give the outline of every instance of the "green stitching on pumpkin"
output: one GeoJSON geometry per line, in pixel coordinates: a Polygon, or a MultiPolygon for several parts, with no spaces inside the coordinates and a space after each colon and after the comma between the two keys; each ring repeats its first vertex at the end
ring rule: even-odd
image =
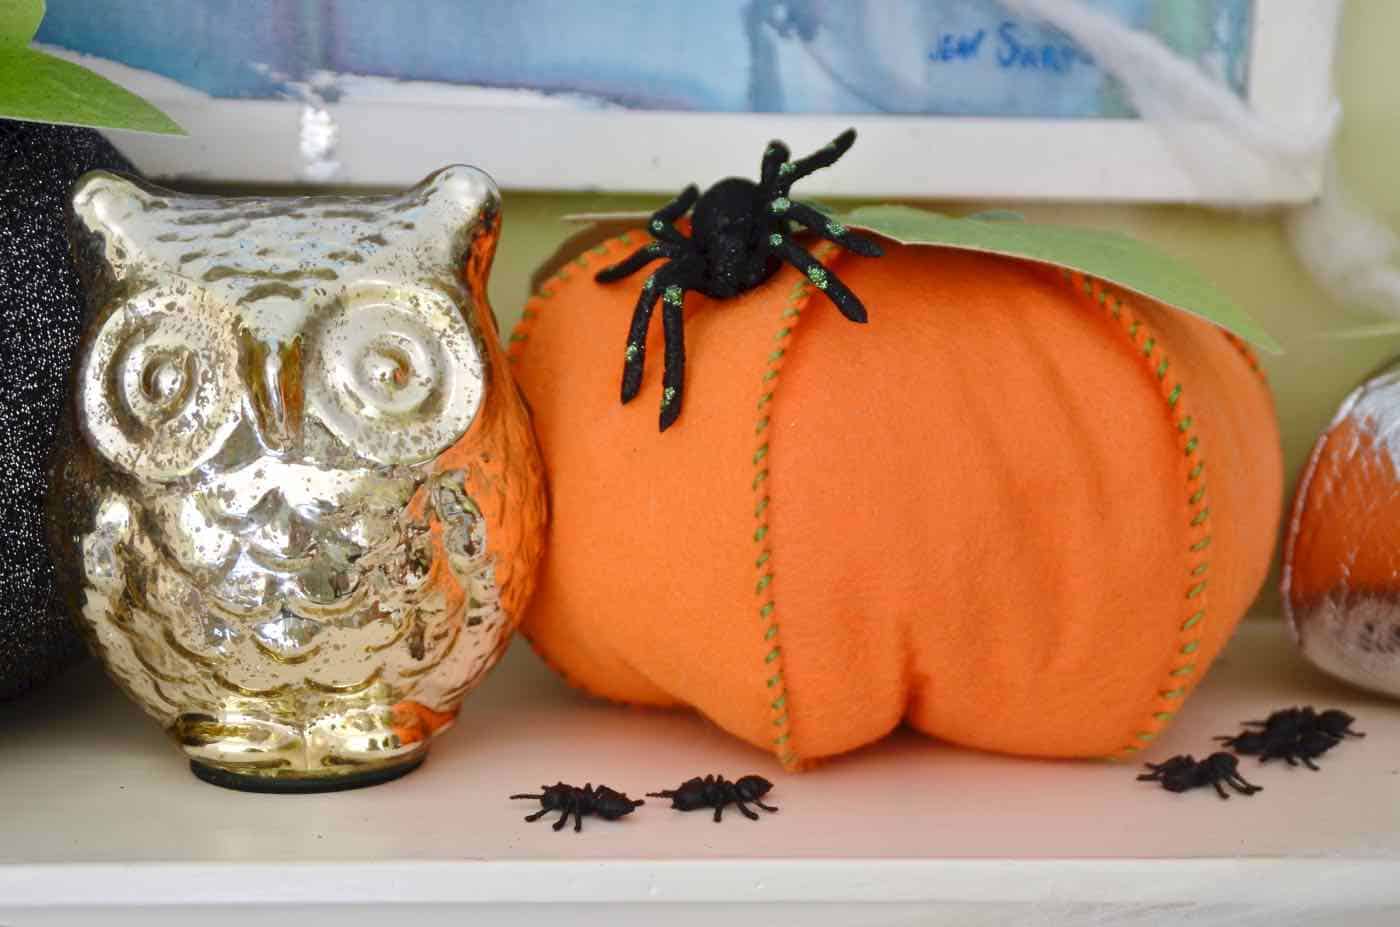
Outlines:
{"type": "MultiPolygon", "coordinates": [[[[752,487],[758,497],[754,513],[759,522],[754,533],[754,543],[763,544],[768,536],[768,525],[764,517],[772,497],[762,493],[761,486],[769,480],[770,469],[763,464],[769,455],[770,445],[763,437],[772,422],[766,411],[774,399],[777,387],[768,385],[777,380],[786,352],[786,344],[792,336],[804,302],[812,296],[812,284],[799,280],[792,289],[787,303],[781,311],[779,326],[773,339],[778,345],[767,357],[768,368],[762,375],[763,388],[756,404],[758,414],[753,432],[761,440],[751,459],[756,469],[752,487]]],[[[763,641],[770,647],[765,654],[764,663],[774,668],[766,683],[768,689],[778,689],[776,699],[770,702],[770,708],[776,715],[770,720],[779,733],[774,742],[780,762],[790,769],[799,760],[793,749],[781,749],[791,740],[790,715],[786,710],[788,693],[783,683],[779,623],[775,618],[776,605],[772,598],[771,586],[775,577],[771,547],[764,547],[754,563],[760,572],[754,591],[762,600],[758,611],[760,619],[768,624],[763,631],[763,641]]],[[[807,270],[807,276],[817,288],[825,287],[829,278],[825,266],[820,264],[807,270]]],[[[839,251],[833,245],[825,244],[814,255],[819,262],[839,251]]]]}
{"type": "MultiPolygon", "coordinates": [[[[1154,365],[1152,359],[1159,346],[1157,337],[1149,331],[1140,346],[1158,381],[1166,388],[1166,379],[1170,366],[1169,358],[1159,352],[1154,365]]],[[[1122,318],[1123,300],[1116,293],[1111,301],[1110,315],[1121,322],[1128,337],[1136,343],[1143,326],[1142,319],[1122,318]]],[[[1187,414],[1172,422],[1179,434],[1188,435],[1183,454],[1190,459],[1199,449],[1199,436],[1189,434],[1195,425],[1194,418],[1187,414]]],[[[1206,488],[1204,483],[1191,491],[1190,486],[1200,479],[1205,467],[1204,460],[1198,460],[1188,474],[1188,508],[1205,502],[1206,488]]],[[[1197,607],[1182,623],[1178,633],[1186,633],[1204,623],[1207,612],[1206,607],[1197,607]]],[[[1184,391],[1183,383],[1173,383],[1165,396],[1168,411],[1175,414],[1184,391]]],[[[1188,587],[1186,601],[1198,600],[1208,588],[1208,580],[1201,579],[1188,587]]],[[[1195,662],[1179,666],[1169,671],[1169,678],[1183,679],[1192,675],[1198,668],[1195,662]]],[[[1199,528],[1207,523],[1210,511],[1209,506],[1203,505],[1190,519],[1190,528],[1199,528]]],[[[1208,572],[1209,561],[1188,564],[1189,579],[1198,579],[1208,572]]],[[[1199,554],[1211,544],[1211,536],[1207,534],[1189,546],[1189,554],[1199,554]]],[[[1187,655],[1195,653],[1201,645],[1200,638],[1179,644],[1179,653],[1187,655]]],[[[1159,692],[1164,699],[1178,699],[1186,693],[1185,685],[1159,692]]],[[[1164,723],[1175,716],[1172,712],[1156,710],[1150,716],[1156,723],[1164,723]]],[[[1140,741],[1151,741],[1156,731],[1138,731],[1134,736],[1140,741]]],[[[1083,278],[1085,293],[1094,294],[1093,281],[1086,274],[1083,278]]],[[[1130,743],[1118,749],[1119,754],[1138,751],[1139,746],[1130,743]]],[[[1104,306],[1104,288],[1100,286],[1097,303],[1104,306]]],[[[1063,277],[1074,287],[1078,282],[1071,273],[1063,277]]]]}

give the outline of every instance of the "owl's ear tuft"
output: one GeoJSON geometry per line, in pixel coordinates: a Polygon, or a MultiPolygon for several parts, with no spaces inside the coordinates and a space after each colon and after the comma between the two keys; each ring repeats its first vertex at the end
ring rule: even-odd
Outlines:
{"type": "Polygon", "coordinates": [[[122,175],[105,171],[94,171],[83,175],[73,187],[70,200],[70,213],[73,236],[77,245],[80,241],[105,252],[107,261],[116,271],[137,250],[130,226],[133,217],[163,203],[159,194],[122,175]]]}
{"type": "Polygon", "coordinates": [[[483,286],[495,247],[501,204],[500,192],[492,178],[483,171],[467,165],[449,165],[430,175],[409,193],[427,206],[436,218],[437,232],[451,250],[450,259],[455,268],[464,268],[469,283],[478,282],[483,286]]]}
{"type": "Polygon", "coordinates": [[[119,234],[125,219],[135,212],[143,210],[149,206],[152,198],[144,189],[124,176],[106,171],[93,171],[83,175],[74,185],[71,196],[73,214],[87,231],[101,235],[119,234]]]}
{"type": "Polygon", "coordinates": [[[499,202],[500,196],[498,187],[489,175],[477,168],[468,165],[456,164],[442,168],[427,177],[416,188],[423,192],[429,200],[446,202],[472,212],[487,208],[494,208],[499,202]]]}

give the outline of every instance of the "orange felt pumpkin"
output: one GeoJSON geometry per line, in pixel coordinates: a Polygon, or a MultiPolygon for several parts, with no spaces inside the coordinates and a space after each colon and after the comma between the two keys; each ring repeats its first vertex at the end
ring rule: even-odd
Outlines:
{"type": "Polygon", "coordinates": [[[873,742],[903,722],[935,737],[988,750],[1061,757],[1116,755],[1142,747],[1165,725],[1222,647],[1266,575],[1281,503],[1281,455],[1271,396],[1248,350],[1208,323],[1075,274],[1010,258],[884,242],[878,261],[818,251],[870,310],[867,326],[851,325],[791,267],[735,300],[686,297],[687,383],[684,415],[659,435],[661,334],[653,326],[645,381],[636,403],[618,404],[621,357],[638,283],[598,284],[593,273],[630,253],[645,237],[637,232],[592,249],[545,282],[510,346],[515,372],[531,404],[552,490],[552,538],[524,630],[542,656],[577,686],[605,698],[654,706],[689,706],[793,768],[873,742]]]}

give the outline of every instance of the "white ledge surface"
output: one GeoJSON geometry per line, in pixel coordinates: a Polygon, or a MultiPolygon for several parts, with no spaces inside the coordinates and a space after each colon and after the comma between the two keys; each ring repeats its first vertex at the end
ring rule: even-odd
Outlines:
{"type": "Polygon", "coordinates": [[[1024,760],[958,750],[906,732],[802,775],[783,775],[771,759],[688,714],[619,708],[579,697],[563,686],[520,644],[468,704],[457,727],[438,740],[425,767],[403,780],[353,793],[268,797],[224,791],[194,780],[176,748],[90,665],[42,693],[0,710],[0,923],[55,924],[103,912],[113,924],[163,911],[181,923],[197,908],[211,925],[238,914],[337,911],[342,925],[404,903],[448,918],[475,910],[501,915],[563,903],[608,923],[631,923],[628,912],[671,902],[677,925],[703,909],[737,924],[771,920],[780,907],[812,924],[856,923],[864,905],[879,905],[891,925],[937,911],[976,924],[1032,909],[1056,924],[1096,910],[1143,917],[1154,911],[1194,911],[1192,923],[1254,923],[1250,911],[1272,924],[1324,923],[1345,910],[1354,924],[1400,923],[1400,706],[1344,687],[1300,662],[1279,621],[1248,623],[1170,729],[1142,758],[1211,752],[1213,737],[1279,707],[1308,703],[1352,711],[1368,738],[1343,743],[1322,760],[1323,772],[1244,760],[1243,773],[1266,791],[1221,802],[1210,790],[1175,796],[1136,780],[1134,766],[1024,760]],[[711,770],[734,777],[755,771],[776,781],[770,799],[783,809],[752,824],[731,809],[720,826],[705,814],[672,813],[657,799],[619,823],[586,818],[581,835],[520,820],[533,806],[505,796],[559,780],[608,784],[636,796],[711,770]]]}

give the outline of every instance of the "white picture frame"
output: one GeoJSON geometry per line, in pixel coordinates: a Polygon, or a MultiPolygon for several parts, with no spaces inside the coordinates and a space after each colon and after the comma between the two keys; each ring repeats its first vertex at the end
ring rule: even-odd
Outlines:
{"type": "MultiPolygon", "coordinates": [[[[837,171],[820,172],[804,182],[805,195],[937,199],[1192,202],[1213,198],[1162,137],[1163,128],[1143,120],[691,113],[528,105],[476,105],[467,108],[447,102],[360,99],[338,102],[213,99],[161,78],[90,57],[67,55],[145,95],[189,130],[186,139],[116,133],[116,145],[153,177],[274,184],[321,179],[343,184],[402,187],[444,164],[466,160],[488,170],[505,189],[670,193],[693,181],[703,186],[725,175],[751,176],[764,145],[781,137],[798,153],[818,147],[849,126],[857,128],[861,141],[837,171]],[[328,161],[319,177],[307,170],[319,144],[328,161]]],[[[1341,0],[1254,0],[1247,105],[1263,120],[1287,126],[1302,112],[1321,111],[1331,99],[1331,71],[1341,0]]],[[[1261,169],[1261,176],[1234,200],[1247,203],[1300,203],[1316,197],[1322,183],[1322,155],[1313,163],[1261,169]]]]}

